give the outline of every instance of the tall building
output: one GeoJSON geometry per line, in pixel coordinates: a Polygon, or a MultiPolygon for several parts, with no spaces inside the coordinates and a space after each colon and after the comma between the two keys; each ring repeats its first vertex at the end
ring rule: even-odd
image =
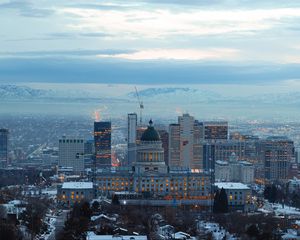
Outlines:
{"type": "Polygon", "coordinates": [[[0,167],[6,167],[8,164],[8,136],[9,132],[8,129],[0,129],[0,167]]]}
{"type": "Polygon", "coordinates": [[[203,169],[203,147],[202,143],[203,137],[203,131],[202,124],[196,121],[193,117],[188,114],[184,114],[178,117],[178,124],[171,124],[169,127],[169,165],[173,167],[177,166],[192,169],[203,169]]]}
{"type": "Polygon", "coordinates": [[[210,143],[204,143],[203,146],[203,169],[206,171],[210,171],[210,169],[214,170],[215,168],[215,145],[210,143]]]}
{"type": "Polygon", "coordinates": [[[259,159],[258,149],[259,141],[259,137],[254,135],[248,134],[243,134],[239,132],[234,132],[230,134],[230,140],[233,141],[231,140],[238,142],[245,142],[244,146],[244,150],[241,148],[239,148],[245,152],[243,154],[239,153],[239,158],[252,163],[258,163],[259,159]]]}
{"type": "Polygon", "coordinates": [[[169,160],[168,162],[169,166],[180,166],[181,164],[180,159],[180,125],[178,124],[170,124],[169,127],[169,160]]]}
{"type": "Polygon", "coordinates": [[[286,137],[269,137],[261,142],[261,152],[263,160],[264,166],[265,175],[265,179],[269,181],[286,180],[288,177],[288,173],[290,168],[290,164],[295,161],[294,150],[294,142],[286,137]]]}
{"type": "Polygon", "coordinates": [[[92,169],[93,169],[93,165],[95,156],[95,154],[94,139],[89,139],[85,141],[84,146],[84,156],[85,168],[92,169]]]}
{"type": "Polygon", "coordinates": [[[127,146],[128,150],[127,155],[127,160],[128,158],[127,165],[129,166],[136,161],[136,148],[137,130],[137,114],[135,113],[132,113],[128,114],[128,127],[127,142],[127,146]]]}
{"type": "Polygon", "coordinates": [[[67,169],[71,170],[76,173],[79,173],[84,172],[84,141],[83,139],[75,138],[70,138],[64,137],[61,139],[59,139],[58,166],[60,171],[63,171],[63,169],[67,169]]]}
{"type": "Polygon", "coordinates": [[[142,126],[140,126],[137,128],[136,135],[136,144],[139,144],[140,142],[141,136],[142,136],[144,132],[147,128],[142,126]]]}
{"type": "Polygon", "coordinates": [[[111,165],[111,122],[106,122],[103,121],[99,122],[94,122],[94,135],[95,155],[95,161],[94,166],[96,171],[100,168],[110,167],[111,165]]]}
{"type": "Polygon", "coordinates": [[[229,160],[233,153],[237,156],[239,160],[245,160],[246,141],[232,140],[228,140],[226,141],[219,141],[215,143],[214,142],[215,148],[215,159],[218,160],[229,161],[229,160]]]}
{"type": "Polygon", "coordinates": [[[183,116],[179,116],[178,118],[178,122],[180,126],[180,163],[183,167],[192,168],[193,155],[194,151],[193,152],[194,138],[194,125],[195,121],[194,117],[193,117],[188,114],[183,114],[183,116]]]}
{"type": "Polygon", "coordinates": [[[202,123],[203,125],[203,131],[204,139],[209,141],[226,140],[228,139],[228,122],[222,121],[207,121],[202,123]]]}
{"type": "Polygon", "coordinates": [[[168,164],[169,166],[169,134],[166,130],[160,129],[157,130],[160,136],[162,144],[162,146],[164,150],[164,160],[167,166],[168,164]]]}

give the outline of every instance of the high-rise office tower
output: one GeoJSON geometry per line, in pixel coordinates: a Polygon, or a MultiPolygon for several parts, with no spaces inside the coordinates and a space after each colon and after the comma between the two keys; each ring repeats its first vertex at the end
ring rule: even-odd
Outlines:
{"type": "Polygon", "coordinates": [[[265,177],[266,180],[271,181],[284,180],[288,178],[288,172],[291,164],[295,159],[294,152],[295,154],[294,147],[294,142],[286,137],[270,137],[261,141],[261,152],[263,160],[264,165],[265,177]]]}
{"type": "Polygon", "coordinates": [[[128,162],[127,160],[127,165],[131,166],[136,160],[136,148],[137,130],[137,114],[135,113],[132,113],[128,114],[128,130],[127,141],[127,145],[128,149],[127,156],[128,162]]]}
{"type": "Polygon", "coordinates": [[[178,122],[180,126],[180,157],[181,165],[184,167],[193,168],[191,167],[192,163],[193,159],[193,155],[194,151],[193,152],[194,136],[194,121],[195,123],[194,117],[193,117],[188,114],[183,114],[183,116],[179,116],[178,118],[178,122]]]}
{"type": "Polygon", "coordinates": [[[207,141],[228,140],[228,122],[220,121],[206,121],[208,122],[203,122],[203,131],[204,139],[207,141]]]}
{"type": "Polygon", "coordinates": [[[193,169],[201,169],[203,164],[203,150],[202,141],[203,137],[202,132],[202,125],[196,121],[193,117],[188,114],[184,114],[178,117],[178,124],[171,124],[169,127],[169,166],[174,167],[176,166],[181,167],[193,169]]]}
{"type": "Polygon", "coordinates": [[[0,129],[0,167],[6,167],[8,164],[8,136],[9,132],[8,129],[0,129]]]}
{"type": "Polygon", "coordinates": [[[100,122],[94,122],[94,127],[95,157],[95,164],[94,162],[95,169],[109,167],[111,166],[111,122],[108,122],[102,121],[100,122]]]}
{"type": "Polygon", "coordinates": [[[144,132],[147,128],[145,127],[140,126],[137,128],[136,135],[136,144],[139,144],[140,142],[141,137],[144,132]]]}
{"type": "Polygon", "coordinates": [[[230,134],[230,139],[229,141],[233,140],[243,142],[245,142],[244,153],[244,154],[235,153],[239,156],[240,161],[241,160],[245,160],[255,164],[258,163],[259,159],[258,150],[257,146],[259,145],[259,137],[254,135],[248,134],[243,134],[239,132],[233,132],[231,133],[230,134]]]}
{"type": "Polygon", "coordinates": [[[204,143],[203,146],[203,169],[206,171],[210,171],[210,169],[214,170],[215,168],[215,145],[213,144],[208,143],[204,143]]]}
{"type": "Polygon", "coordinates": [[[58,166],[60,170],[67,169],[67,168],[73,170],[73,172],[78,173],[84,172],[84,140],[82,139],[76,138],[64,137],[61,139],[59,139],[58,166]]]}
{"type": "Polygon", "coordinates": [[[225,161],[229,161],[229,160],[233,153],[234,154],[237,156],[239,160],[246,160],[245,155],[246,145],[246,141],[234,140],[228,140],[226,141],[218,141],[214,143],[215,147],[215,159],[218,160],[225,161]]]}
{"type": "Polygon", "coordinates": [[[167,166],[168,164],[169,166],[168,162],[169,158],[168,154],[169,156],[169,134],[166,130],[160,129],[157,130],[160,136],[161,142],[162,142],[162,146],[164,150],[164,160],[167,166]]]}
{"type": "Polygon", "coordinates": [[[170,124],[169,127],[169,158],[168,165],[171,166],[181,166],[180,157],[180,125],[178,124],[170,124]]]}

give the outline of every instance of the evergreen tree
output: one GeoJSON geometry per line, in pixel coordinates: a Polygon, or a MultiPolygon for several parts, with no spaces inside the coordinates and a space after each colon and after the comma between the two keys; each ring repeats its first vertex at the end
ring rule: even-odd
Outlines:
{"type": "Polygon", "coordinates": [[[1,220],[0,223],[0,239],[6,240],[4,239],[14,240],[18,240],[22,239],[21,234],[15,225],[1,220]]]}
{"type": "Polygon", "coordinates": [[[100,205],[100,203],[98,201],[94,201],[92,205],[92,207],[93,211],[97,211],[99,209],[100,205]]]}
{"type": "Polygon", "coordinates": [[[267,185],[269,186],[265,186],[264,193],[264,198],[270,201],[271,197],[271,186],[267,185]]]}
{"type": "Polygon", "coordinates": [[[247,229],[246,233],[249,237],[257,239],[259,235],[259,230],[257,226],[258,225],[252,224],[247,228],[247,229]]]}
{"type": "Polygon", "coordinates": [[[228,200],[227,195],[223,187],[220,192],[219,198],[220,212],[223,213],[227,213],[228,211],[228,200]]]}
{"type": "Polygon", "coordinates": [[[115,205],[120,205],[119,199],[117,195],[115,194],[114,193],[112,200],[112,204],[115,205]]]}
{"type": "Polygon", "coordinates": [[[220,209],[219,204],[219,191],[217,188],[217,190],[214,197],[213,209],[213,213],[219,213],[220,209]]]}
{"type": "Polygon", "coordinates": [[[89,224],[91,215],[91,210],[88,202],[84,202],[79,204],[77,203],[74,205],[69,217],[65,224],[64,230],[61,236],[57,237],[58,240],[82,240],[86,239],[86,232],[88,229],[89,224]]]}
{"type": "Polygon", "coordinates": [[[274,185],[271,186],[270,197],[269,201],[273,203],[276,201],[277,197],[277,189],[276,185],[272,184],[274,185]]]}

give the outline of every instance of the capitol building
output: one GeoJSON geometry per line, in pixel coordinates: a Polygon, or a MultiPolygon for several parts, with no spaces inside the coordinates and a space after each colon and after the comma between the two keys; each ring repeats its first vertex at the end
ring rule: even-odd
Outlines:
{"type": "Polygon", "coordinates": [[[211,205],[212,193],[212,178],[211,174],[203,171],[180,168],[171,168],[167,166],[164,160],[164,151],[158,131],[154,127],[151,119],[148,126],[144,132],[139,142],[135,147],[135,160],[130,167],[123,167],[103,169],[97,169],[94,176],[97,189],[97,195],[102,196],[111,196],[115,194],[120,198],[120,204],[147,205],[152,205],[156,206],[165,205],[195,205],[207,207],[211,205]]]}

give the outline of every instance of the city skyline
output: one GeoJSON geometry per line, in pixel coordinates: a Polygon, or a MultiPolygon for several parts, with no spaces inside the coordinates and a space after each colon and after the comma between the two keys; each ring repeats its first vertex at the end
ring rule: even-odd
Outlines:
{"type": "Polygon", "coordinates": [[[300,26],[300,1],[288,0],[74,0],[0,0],[0,238],[6,240],[78,240],[125,239],[132,240],[261,239],[300,239],[300,26]]]}

